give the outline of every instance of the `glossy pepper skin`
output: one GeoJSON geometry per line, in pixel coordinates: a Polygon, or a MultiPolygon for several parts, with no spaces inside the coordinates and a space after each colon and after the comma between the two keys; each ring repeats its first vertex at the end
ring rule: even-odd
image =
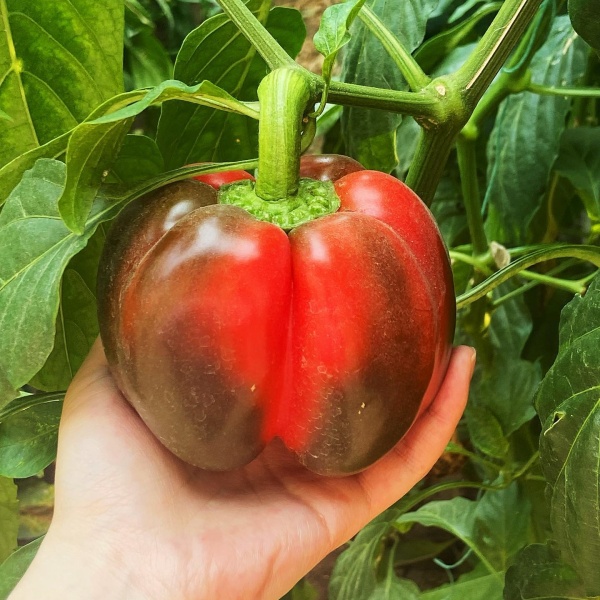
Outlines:
{"type": "Polygon", "coordinates": [[[344,175],[340,166],[334,178],[341,205],[339,211],[299,226],[287,233],[275,225],[258,220],[239,207],[216,204],[216,190],[195,181],[179,182],[131,203],[117,219],[109,235],[99,274],[99,311],[101,332],[110,366],[122,391],[157,437],[179,458],[205,469],[230,470],[247,464],[277,435],[312,472],[338,476],[358,472],[376,461],[396,444],[437,391],[447,368],[454,327],[455,305],[449,261],[437,227],[427,208],[404,184],[385,174],[363,170],[344,175]]]}

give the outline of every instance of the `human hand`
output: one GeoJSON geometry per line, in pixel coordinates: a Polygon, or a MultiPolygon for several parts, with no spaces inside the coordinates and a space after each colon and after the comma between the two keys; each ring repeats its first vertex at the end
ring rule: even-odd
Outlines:
{"type": "Polygon", "coordinates": [[[10,600],[38,597],[94,600],[141,599],[173,600],[215,598],[278,599],[332,550],[344,543],[377,515],[409,491],[430,470],[453,433],[465,407],[475,358],[473,350],[464,346],[454,349],[446,377],[436,398],[394,449],[366,471],[344,478],[326,478],[307,471],[281,443],[273,442],[248,466],[231,472],[206,472],[183,463],[161,445],[122,396],[111,377],[101,345],[97,342],[69,388],[64,404],[57,459],[55,512],[52,525],[29,570],[12,594],[10,600]]]}

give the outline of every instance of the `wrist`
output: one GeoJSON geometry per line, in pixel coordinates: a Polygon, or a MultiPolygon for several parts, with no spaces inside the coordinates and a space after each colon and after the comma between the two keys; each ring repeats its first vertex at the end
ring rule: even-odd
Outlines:
{"type": "Polygon", "coordinates": [[[51,527],[29,568],[10,596],[8,600],[27,600],[38,597],[48,600],[56,600],[68,598],[79,598],[89,600],[150,600],[154,598],[148,588],[149,580],[142,577],[129,566],[131,562],[126,560],[125,549],[117,543],[111,544],[101,539],[70,535],[60,529],[51,527]]]}

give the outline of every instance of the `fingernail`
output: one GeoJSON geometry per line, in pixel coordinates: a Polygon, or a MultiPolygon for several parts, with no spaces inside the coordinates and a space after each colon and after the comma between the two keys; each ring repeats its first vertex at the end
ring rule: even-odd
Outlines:
{"type": "Polygon", "coordinates": [[[477,353],[475,348],[471,347],[472,354],[471,357],[471,377],[472,377],[475,367],[476,363],[476,359],[477,353]]]}

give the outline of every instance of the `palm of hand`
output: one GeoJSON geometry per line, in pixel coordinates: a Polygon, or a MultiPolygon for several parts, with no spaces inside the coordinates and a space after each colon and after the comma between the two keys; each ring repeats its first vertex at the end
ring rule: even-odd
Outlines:
{"type": "Polygon", "coordinates": [[[173,456],[153,436],[122,397],[111,377],[98,342],[72,385],[67,396],[60,430],[56,485],[56,508],[53,528],[62,534],[77,523],[78,534],[109,550],[110,557],[124,584],[142,590],[145,598],[278,598],[325,556],[411,488],[429,470],[450,438],[466,402],[473,353],[464,347],[455,350],[447,376],[438,397],[398,445],[380,461],[360,474],[340,479],[319,477],[300,466],[282,445],[274,443],[247,467],[230,473],[209,473],[186,465],[173,456]]]}

